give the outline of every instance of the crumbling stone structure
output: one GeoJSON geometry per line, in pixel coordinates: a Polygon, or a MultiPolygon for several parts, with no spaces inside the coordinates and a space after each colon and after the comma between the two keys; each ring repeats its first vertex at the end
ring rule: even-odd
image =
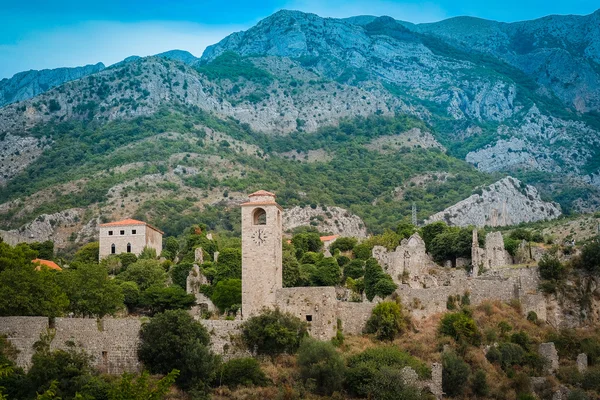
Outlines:
{"type": "MultiPolygon", "coordinates": [[[[186,282],[186,292],[192,294],[196,297],[196,305],[191,309],[192,315],[201,315],[206,312],[215,312],[217,309],[211,300],[204,294],[200,292],[200,286],[209,283],[206,277],[202,273],[198,265],[194,264],[188,275],[186,282]]],[[[200,248],[200,253],[202,253],[202,249],[200,248]]]]}
{"type": "Polygon", "coordinates": [[[555,346],[553,342],[548,342],[546,343],[541,343],[539,346],[538,351],[541,357],[545,361],[544,370],[545,374],[554,374],[558,370],[559,364],[559,358],[558,353],[555,346]]]}
{"type": "Polygon", "coordinates": [[[373,256],[397,284],[407,283],[412,287],[426,287],[432,285],[429,269],[436,267],[435,263],[426,251],[425,243],[417,232],[407,239],[403,239],[398,247],[393,252],[389,252],[382,246],[374,246],[372,253],[373,256]]]}
{"type": "Polygon", "coordinates": [[[481,269],[497,269],[497,268],[512,264],[512,258],[508,252],[504,249],[504,240],[501,232],[491,232],[486,235],[485,248],[481,249],[478,242],[478,234],[476,229],[473,230],[472,251],[472,261],[473,275],[476,276],[480,273],[481,269]]]}

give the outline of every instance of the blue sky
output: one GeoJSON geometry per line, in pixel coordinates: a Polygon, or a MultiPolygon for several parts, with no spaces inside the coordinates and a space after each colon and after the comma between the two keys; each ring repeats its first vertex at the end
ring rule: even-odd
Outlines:
{"type": "Polygon", "coordinates": [[[432,22],[455,16],[466,15],[507,22],[537,18],[550,14],[588,14],[600,7],[598,0],[439,0],[435,1],[389,0],[311,0],[227,1],[175,0],[169,1],[147,0],[124,1],[106,0],[101,2],[61,0],[0,0],[0,79],[9,77],[18,72],[25,70],[76,66],[100,62],[110,65],[132,55],[146,56],[173,49],[184,49],[199,57],[205,47],[218,41],[230,33],[249,28],[261,19],[281,9],[293,9],[314,13],[326,17],[344,17],[356,15],[388,15],[398,19],[417,23],[432,22]]]}

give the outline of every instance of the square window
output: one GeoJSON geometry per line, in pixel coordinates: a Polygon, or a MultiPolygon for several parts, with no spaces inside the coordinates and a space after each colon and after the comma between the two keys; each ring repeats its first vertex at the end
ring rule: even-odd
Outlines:
{"type": "Polygon", "coordinates": [[[124,235],[125,233],[124,229],[123,231],[122,229],[120,232],[120,235],[124,235]]]}
{"type": "Polygon", "coordinates": [[[132,234],[135,235],[137,231],[134,229],[133,231],[132,229],[132,234]]]}
{"type": "Polygon", "coordinates": [[[111,236],[113,235],[113,231],[108,231],[108,235],[111,236]]]}
{"type": "Polygon", "coordinates": [[[312,322],[312,315],[306,315],[306,321],[308,322],[312,322]]]}

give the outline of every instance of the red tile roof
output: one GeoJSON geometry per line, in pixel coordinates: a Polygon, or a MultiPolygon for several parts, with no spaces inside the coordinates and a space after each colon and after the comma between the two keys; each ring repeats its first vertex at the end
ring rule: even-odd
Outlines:
{"type": "Polygon", "coordinates": [[[253,193],[249,195],[249,197],[260,196],[270,196],[274,197],[277,196],[273,193],[264,190],[260,190],[258,191],[253,193]]]}
{"type": "Polygon", "coordinates": [[[165,234],[161,230],[145,222],[129,218],[119,221],[111,222],[98,225],[101,227],[121,226],[134,225],[142,225],[147,226],[152,229],[162,234],[165,234]]]}
{"type": "Polygon", "coordinates": [[[50,269],[61,271],[63,269],[54,262],[49,260],[39,259],[35,259],[31,261],[38,266],[35,269],[38,271],[41,269],[41,266],[44,266],[50,269]]]}
{"type": "Polygon", "coordinates": [[[320,240],[323,242],[325,242],[333,240],[339,237],[339,235],[332,235],[330,236],[324,236],[320,237],[320,240]]]}

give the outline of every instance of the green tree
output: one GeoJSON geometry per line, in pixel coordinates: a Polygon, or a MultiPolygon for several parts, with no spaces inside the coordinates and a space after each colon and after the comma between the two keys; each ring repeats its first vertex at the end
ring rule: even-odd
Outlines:
{"type": "Polygon", "coordinates": [[[445,352],[442,356],[442,388],[447,395],[452,397],[461,395],[463,392],[470,375],[470,368],[468,364],[453,352],[445,352]]]}
{"type": "Polygon", "coordinates": [[[174,284],[180,287],[185,290],[187,289],[187,279],[190,272],[194,264],[188,263],[180,263],[173,266],[170,271],[171,277],[174,284]]]}
{"type": "Polygon", "coordinates": [[[215,279],[218,281],[229,279],[241,279],[242,272],[241,265],[241,248],[226,248],[221,250],[216,265],[216,272],[215,279]]]}
{"type": "Polygon", "coordinates": [[[315,277],[317,285],[324,286],[334,286],[340,283],[341,275],[341,271],[337,262],[333,257],[324,258],[318,262],[315,277]]]}
{"type": "Polygon", "coordinates": [[[309,382],[314,385],[316,393],[328,396],[337,391],[341,391],[344,378],[345,363],[342,357],[330,342],[324,342],[309,338],[305,338],[302,342],[298,350],[298,356],[297,360],[300,371],[300,376],[305,383],[309,382]]]}
{"type": "Polygon", "coordinates": [[[151,286],[160,285],[164,286],[167,276],[159,261],[148,259],[141,259],[131,265],[123,272],[116,277],[123,281],[131,281],[136,282],[142,292],[151,286]]]}
{"type": "Polygon", "coordinates": [[[43,242],[34,242],[29,245],[31,249],[38,252],[38,258],[48,260],[52,260],[54,256],[54,242],[49,240],[43,242]]]}
{"type": "Polygon", "coordinates": [[[115,312],[124,307],[124,297],[121,288],[115,280],[109,278],[108,271],[97,264],[80,264],[77,269],[63,271],[61,275],[61,284],[70,301],[68,310],[79,316],[101,318],[108,314],[113,315],[115,312]]]}
{"type": "Polygon", "coordinates": [[[141,299],[141,293],[138,286],[136,282],[128,281],[119,282],[124,299],[124,303],[127,307],[130,312],[140,305],[141,299]]]}
{"type": "Polygon", "coordinates": [[[239,386],[265,386],[269,381],[265,374],[260,367],[259,361],[254,358],[248,357],[246,358],[242,358],[232,359],[222,365],[217,376],[217,383],[220,385],[225,385],[231,388],[235,388],[239,386]]]}
{"type": "Polygon", "coordinates": [[[340,237],[335,240],[329,247],[329,249],[332,254],[337,250],[341,251],[342,252],[351,251],[357,244],[357,239],[353,237],[340,237]]]}
{"type": "Polygon", "coordinates": [[[343,269],[344,276],[349,277],[354,279],[358,279],[364,276],[365,270],[365,262],[361,260],[352,260],[351,262],[344,266],[344,271],[343,269]]]}
{"type": "Polygon", "coordinates": [[[242,284],[241,279],[228,279],[223,281],[218,282],[215,287],[211,299],[218,308],[223,312],[227,310],[233,310],[234,305],[240,306],[242,301],[242,284]]]}
{"type": "Polygon", "coordinates": [[[298,285],[300,279],[299,262],[291,251],[287,250],[282,252],[282,267],[283,283],[283,287],[293,287],[298,285]]]}
{"type": "Polygon", "coordinates": [[[550,255],[547,253],[542,256],[542,257],[538,263],[540,276],[543,279],[555,281],[560,281],[566,277],[566,271],[564,267],[557,257],[550,255]]]}
{"type": "Polygon", "coordinates": [[[91,242],[81,247],[75,254],[72,261],[74,263],[97,263],[99,259],[99,242],[91,242]]]}
{"type": "Polygon", "coordinates": [[[138,258],[140,260],[156,260],[157,258],[157,253],[156,249],[151,247],[145,246],[140,254],[138,258]]]}
{"type": "Polygon", "coordinates": [[[401,239],[407,239],[414,234],[417,230],[417,228],[411,223],[406,222],[403,222],[399,223],[396,229],[396,233],[400,236],[401,239]]]}
{"type": "Polygon", "coordinates": [[[302,255],[305,252],[320,252],[324,244],[321,242],[319,233],[315,232],[303,232],[305,233],[300,233],[293,236],[291,241],[293,245],[296,250],[300,250],[302,255]]]}
{"type": "Polygon", "coordinates": [[[152,317],[151,321],[142,325],[140,333],[140,344],[138,350],[138,356],[151,373],[158,374],[166,374],[175,369],[180,369],[180,374],[175,382],[184,390],[193,388],[201,390],[205,390],[215,377],[219,362],[219,358],[213,354],[209,347],[210,337],[205,327],[191,317],[186,310],[170,310],[152,317]]]}
{"type": "Polygon", "coordinates": [[[405,329],[405,321],[402,315],[402,311],[400,306],[397,302],[385,301],[376,305],[372,312],[372,314],[366,324],[365,331],[366,333],[375,334],[379,340],[392,340],[405,329]]]}
{"type": "Polygon", "coordinates": [[[476,371],[473,377],[472,384],[473,393],[478,396],[484,397],[489,394],[489,386],[487,380],[487,376],[484,370],[480,369],[476,371]]]}
{"type": "Polygon", "coordinates": [[[118,255],[119,260],[120,258],[122,269],[124,270],[128,268],[128,266],[136,262],[138,259],[136,255],[132,253],[122,253],[118,255]]]}
{"type": "Polygon", "coordinates": [[[178,240],[174,237],[171,236],[166,238],[165,243],[165,249],[170,255],[170,259],[172,260],[178,255],[179,251],[179,244],[178,240]]]}
{"type": "Polygon", "coordinates": [[[458,341],[465,340],[469,343],[477,345],[481,338],[479,331],[475,322],[472,317],[463,312],[457,312],[455,313],[448,313],[444,315],[440,321],[439,331],[442,335],[446,335],[451,337],[458,341]]]}
{"type": "Polygon", "coordinates": [[[21,268],[25,266],[31,265],[31,261],[36,257],[36,252],[30,248],[27,244],[20,244],[14,247],[12,247],[7,244],[0,241],[0,272],[12,268],[21,268]]]}
{"type": "Polygon", "coordinates": [[[600,273],[600,237],[594,241],[583,246],[579,260],[578,265],[585,269],[589,272],[596,274],[600,273]]]}
{"type": "Polygon", "coordinates": [[[54,317],[62,315],[69,305],[69,299],[59,284],[61,272],[43,268],[39,271],[35,271],[35,266],[29,261],[24,261],[25,265],[9,268],[0,273],[0,316],[43,316],[54,317]]]}
{"type": "Polygon", "coordinates": [[[142,304],[150,309],[151,314],[161,313],[167,310],[184,309],[190,309],[195,303],[195,297],[193,294],[189,294],[184,290],[178,286],[162,287],[164,286],[151,286],[142,293],[142,304]]]}
{"type": "Polygon", "coordinates": [[[437,221],[427,225],[421,228],[421,236],[426,245],[426,249],[429,253],[431,244],[435,238],[435,237],[444,232],[449,228],[445,223],[441,221],[437,221]]]}
{"type": "Polygon", "coordinates": [[[365,293],[370,302],[376,295],[384,298],[393,293],[397,287],[389,275],[387,275],[382,269],[375,258],[371,258],[366,261],[364,279],[365,289],[365,293]]]}
{"type": "Polygon", "coordinates": [[[258,354],[274,356],[283,353],[295,353],[299,346],[301,341],[307,334],[307,324],[298,318],[288,313],[284,313],[277,309],[274,310],[266,309],[259,315],[251,317],[242,324],[242,338],[247,347],[258,354]]]}
{"type": "Polygon", "coordinates": [[[357,245],[353,248],[353,253],[356,258],[357,259],[361,260],[365,260],[369,259],[372,255],[372,250],[374,246],[373,244],[366,242],[364,242],[357,245]]]}

